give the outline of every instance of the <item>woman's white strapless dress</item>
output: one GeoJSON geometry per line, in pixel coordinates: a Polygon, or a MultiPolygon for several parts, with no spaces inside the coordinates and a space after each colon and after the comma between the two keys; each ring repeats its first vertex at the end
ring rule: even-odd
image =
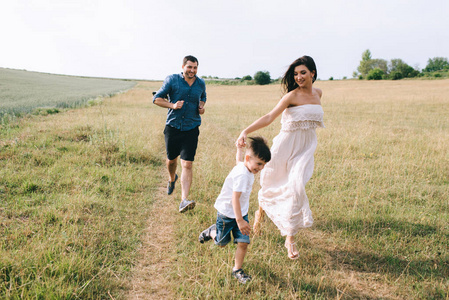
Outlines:
{"type": "Polygon", "coordinates": [[[319,127],[324,127],[323,118],[324,113],[321,105],[307,104],[288,108],[283,112],[281,122],[282,126],[279,134],[274,138],[271,150],[272,158],[262,171],[260,179],[261,188],[258,194],[259,204],[278,228],[283,236],[293,236],[302,228],[312,227],[313,219],[305,189],[306,184],[312,176],[314,165],[314,154],[317,144],[317,139],[315,129],[319,127]]]}

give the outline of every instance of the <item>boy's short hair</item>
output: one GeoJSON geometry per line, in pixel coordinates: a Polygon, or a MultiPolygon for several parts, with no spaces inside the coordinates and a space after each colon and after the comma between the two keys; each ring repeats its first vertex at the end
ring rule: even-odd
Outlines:
{"type": "Polygon", "coordinates": [[[259,137],[249,137],[249,144],[248,149],[250,149],[253,153],[255,155],[259,158],[267,163],[271,160],[271,153],[266,141],[263,137],[257,136],[259,137]]]}

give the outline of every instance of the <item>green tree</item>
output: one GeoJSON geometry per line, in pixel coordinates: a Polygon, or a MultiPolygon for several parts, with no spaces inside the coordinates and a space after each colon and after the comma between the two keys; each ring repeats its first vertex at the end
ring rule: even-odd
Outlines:
{"type": "Polygon", "coordinates": [[[389,72],[388,71],[388,62],[386,60],[382,59],[373,59],[371,60],[372,64],[372,69],[378,68],[382,70],[385,73],[389,72]]]}
{"type": "Polygon", "coordinates": [[[358,69],[357,67],[358,72],[363,76],[361,77],[366,77],[370,71],[376,68],[382,69],[381,70],[385,73],[387,73],[388,68],[388,64],[386,60],[382,59],[373,59],[369,48],[362,53],[362,61],[361,59],[358,69]]]}
{"type": "Polygon", "coordinates": [[[372,59],[371,53],[369,49],[365,50],[362,54],[362,61],[368,61],[372,59]]]}
{"type": "Polygon", "coordinates": [[[381,80],[384,74],[385,74],[383,70],[379,68],[375,68],[371,70],[370,70],[366,78],[369,80],[381,80]]]}
{"type": "Polygon", "coordinates": [[[249,75],[247,75],[243,77],[242,80],[252,80],[252,77],[249,75]]]}
{"type": "Polygon", "coordinates": [[[429,58],[428,63],[426,67],[423,71],[428,72],[432,72],[441,70],[445,69],[449,69],[449,63],[447,58],[443,57],[434,57],[433,59],[429,58]]]}
{"type": "Polygon", "coordinates": [[[389,78],[389,79],[396,80],[398,80],[404,78],[404,77],[401,72],[397,71],[392,71],[391,73],[390,71],[389,78]]]}
{"type": "Polygon", "coordinates": [[[362,54],[362,60],[361,60],[358,68],[357,69],[360,74],[364,77],[365,77],[372,68],[371,66],[371,62],[372,58],[371,57],[371,53],[369,49],[366,49],[362,54]]]}
{"type": "Polygon", "coordinates": [[[401,59],[393,59],[390,61],[389,68],[389,78],[395,80],[405,78],[412,78],[418,76],[419,72],[412,67],[407,64],[401,59]]]}
{"type": "Polygon", "coordinates": [[[256,83],[256,84],[263,85],[269,84],[271,82],[271,78],[269,73],[268,71],[262,72],[264,71],[259,71],[254,75],[254,79],[256,83]]]}

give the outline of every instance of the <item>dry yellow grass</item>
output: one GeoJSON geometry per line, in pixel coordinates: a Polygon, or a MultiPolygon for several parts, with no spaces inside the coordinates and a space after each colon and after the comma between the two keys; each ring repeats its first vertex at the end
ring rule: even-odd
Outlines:
{"type": "MultiPolygon", "coordinates": [[[[244,268],[254,277],[251,285],[241,286],[230,275],[235,248],[231,245],[223,249],[197,242],[198,233],[215,221],[214,201],[234,163],[234,142],[241,129],[272,108],[281,97],[281,86],[207,86],[208,97],[194,169],[194,180],[190,197],[198,202],[195,210],[181,215],[176,211],[180,195],[179,185],[171,197],[164,194],[167,175],[164,167],[165,153],[162,132],[167,111],[151,103],[151,92],[160,86],[162,82],[140,82],[134,89],[106,100],[100,105],[45,117],[32,117],[2,133],[0,147],[0,195],[6,199],[0,207],[2,242],[0,277],[1,296],[42,295],[60,297],[121,298],[250,299],[447,299],[449,286],[448,221],[449,149],[449,80],[352,81],[319,81],[314,84],[322,89],[326,128],[317,130],[319,139],[314,176],[306,187],[315,219],[315,225],[297,236],[302,258],[293,262],[287,258],[282,239],[270,220],[265,220],[260,237],[253,237],[244,268]],[[39,279],[32,280],[35,270],[55,270],[39,279]],[[22,281],[5,281],[6,275],[20,277],[22,281]],[[92,273],[84,272],[93,262],[92,273]],[[52,261],[46,261],[48,253],[53,253],[52,261]]],[[[257,132],[271,141],[281,128],[278,119],[272,125],[257,132]]],[[[254,220],[258,186],[255,182],[250,209],[250,224],[254,220]]]]}
{"type": "MultiPolygon", "coordinates": [[[[449,81],[319,81],[315,85],[323,90],[323,104],[326,128],[318,130],[319,141],[314,175],[307,188],[315,218],[315,226],[299,235],[302,259],[293,263],[286,258],[282,240],[276,228],[267,220],[261,238],[254,238],[245,266],[255,279],[249,287],[241,287],[234,283],[229,273],[232,263],[233,249],[222,250],[195,244],[195,236],[215,219],[213,204],[223,181],[233,164],[234,141],[242,129],[272,108],[282,95],[278,85],[229,87],[209,86],[207,112],[204,116],[194,177],[193,196],[198,202],[195,213],[182,218],[187,225],[178,229],[178,248],[181,254],[174,278],[184,283],[178,289],[179,295],[189,298],[231,298],[243,295],[252,299],[263,298],[384,298],[391,299],[447,297],[448,254],[447,247],[448,225],[448,192],[449,156],[447,152],[449,137],[449,105],[449,81]]],[[[280,130],[278,119],[271,126],[256,132],[271,140],[280,130]]],[[[251,221],[257,205],[257,184],[255,184],[251,207],[251,221]]]]}

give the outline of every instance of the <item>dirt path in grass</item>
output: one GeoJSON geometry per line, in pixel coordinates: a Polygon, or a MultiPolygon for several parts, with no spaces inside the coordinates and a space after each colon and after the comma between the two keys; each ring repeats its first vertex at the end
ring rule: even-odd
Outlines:
{"type": "Polygon", "coordinates": [[[161,187],[158,191],[147,224],[146,233],[142,242],[143,244],[140,253],[140,260],[134,271],[134,277],[131,283],[132,288],[127,299],[171,299],[174,297],[169,279],[171,266],[176,261],[176,250],[173,244],[174,238],[174,224],[176,220],[177,205],[175,200],[171,197],[167,196],[165,187],[161,187]]]}

